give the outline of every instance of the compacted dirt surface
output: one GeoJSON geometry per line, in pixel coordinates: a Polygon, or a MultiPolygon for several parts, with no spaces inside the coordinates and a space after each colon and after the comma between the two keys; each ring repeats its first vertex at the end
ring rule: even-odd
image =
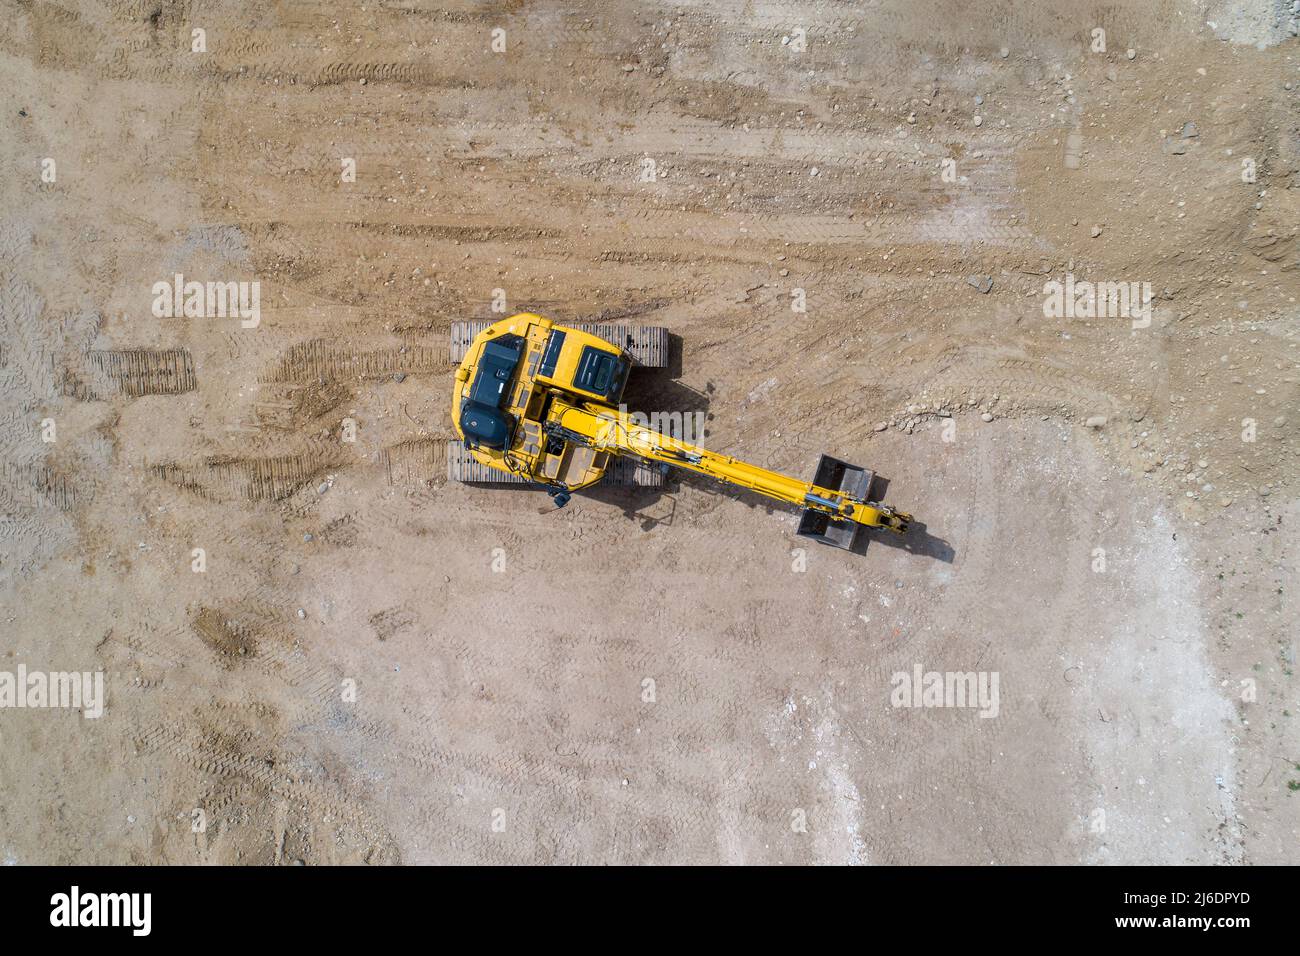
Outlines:
{"type": "Polygon", "coordinates": [[[0,670],[103,672],[104,711],[0,708],[0,859],[7,863],[1295,863],[1300,855],[1300,700],[1297,691],[1297,443],[1300,438],[1300,45],[1290,2],[946,3],[874,2],[229,2],[0,0],[0,670]],[[502,312],[667,326],[674,342],[671,368],[633,372],[630,408],[701,416],[705,446],[804,477],[824,451],[888,478],[885,500],[917,516],[912,535],[849,554],[795,537],[796,510],[688,477],[642,491],[601,488],[556,511],[541,490],[448,484],[450,323],[502,312]],[[166,315],[153,285],[182,281],[258,283],[256,315],[166,315]],[[981,706],[896,706],[913,672],[970,673],[998,692],[981,706]],[[1129,308],[1054,310],[1050,283],[1137,283],[1129,308]]]}

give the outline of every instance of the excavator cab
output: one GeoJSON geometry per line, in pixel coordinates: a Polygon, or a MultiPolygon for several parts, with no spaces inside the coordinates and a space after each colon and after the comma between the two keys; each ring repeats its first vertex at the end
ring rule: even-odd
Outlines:
{"type": "Polygon", "coordinates": [[[535,378],[539,383],[575,393],[604,404],[616,405],[621,401],[632,363],[631,357],[619,348],[593,335],[573,329],[552,327],[547,336],[535,378]]]}

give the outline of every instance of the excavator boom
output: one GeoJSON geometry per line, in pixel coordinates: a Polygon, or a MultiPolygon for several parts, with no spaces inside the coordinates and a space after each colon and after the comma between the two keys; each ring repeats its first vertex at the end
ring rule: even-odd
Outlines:
{"type": "Polygon", "coordinates": [[[823,487],[692,445],[630,421],[622,412],[597,411],[590,408],[564,405],[556,409],[546,430],[601,452],[622,456],[627,455],[695,472],[730,485],[742,487],[771,498],[826,514],[834,520],[851,522],[863,526],[884,528],[901,533],[907,530],[910,515],[902,514],[885,505],[854,498],[842,488],[823,487]]]}

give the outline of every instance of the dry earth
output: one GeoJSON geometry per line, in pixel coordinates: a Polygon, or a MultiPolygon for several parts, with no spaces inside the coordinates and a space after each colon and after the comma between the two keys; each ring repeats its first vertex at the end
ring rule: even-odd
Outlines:
{"type": "Polygon", "coordinates": [[[99,720],[66,710],[0,710],[0,858],[9,863],[525,863],[1293,863],[1300,859],[1300,707],[1296,685],[1300,54],[1289,2],[705,2],[96,2],[0,0],[0,669],[104,671],[108,704],[99,720]],[[906,542],[873,540],[863,556],[799,544],[794,511],[688,479],[651,494],[601,490],[555,512],[541,493],[446,484],[451,321],[490,317],[497,289],[510,307],[572,321],[619,317],[672,330],[673,368],[636,373],[632,408],[708,414],[708,446],[802,475],[823,451],[875,468],[890,481],[887,499],[925,524],[906,542]],[[261,320],[154,317],[152,285],[173,277],[260,283],[261,320]],[[891,707],[891,675],[916,668],[998,674],[999,711],[891,707]],[[1150,282],[1151,320],[1045,316],[1045,282],[1150,282]]]}

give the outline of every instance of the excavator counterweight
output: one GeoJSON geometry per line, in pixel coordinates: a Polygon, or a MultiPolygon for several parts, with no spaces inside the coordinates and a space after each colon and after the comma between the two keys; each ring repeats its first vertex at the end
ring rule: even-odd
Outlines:
{"type": "MultiPolygon", "coordinates": [[[[638,362],[632,353],[587,329],[561,326],[532,313],[523,313],[476,330],[472,341],[460,343],[464,356],[457,372],[452,405],[453,420],[464,449],[478,464],[515,479],[543,485],[561,507],[574,491],[597,483],[615,463],[632,460],[653,468],[686,470],[803,508],[798,534],[844,549],[852,548],[858,531],[863,527],[905,532],[912,517],[872,499],[874,473],[824,454],[810,483],[707,450],[631,421],[620,404],[630,370],[638,362]]],[[[642,355],[663,356],[653,345],[667,338],[619,328],[629,343],[638,342],[642,355]]]]}

